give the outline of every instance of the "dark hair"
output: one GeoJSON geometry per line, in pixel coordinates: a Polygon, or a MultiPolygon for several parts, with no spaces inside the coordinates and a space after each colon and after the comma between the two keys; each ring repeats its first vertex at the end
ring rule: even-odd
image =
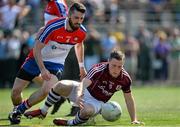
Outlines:
{"type": "Polygon", "coordinates": [[[76,3],[73,3],[69,9],[69,13],[71,16],[72,12],[74,12],[76,10],[82,13],[85,13],[86,11],[86,7],[82,4],[78,2],[74,2],[76,3]]]}
{"type": "Polygon", "coordinates": [[[109,61],[110,60],[114,58],[118,60],[120,60],[124,61],[125,57],[124,53],[121,51],[117,50],[113,50],[110,55],[109,61]]]}

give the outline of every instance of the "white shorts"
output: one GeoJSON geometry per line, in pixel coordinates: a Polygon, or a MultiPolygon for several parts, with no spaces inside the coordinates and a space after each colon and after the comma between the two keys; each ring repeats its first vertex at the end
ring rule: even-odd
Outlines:
{"type": "Polygon", "coordinates": [[[85,89],[84,92],[84,104],[89,104],[93,106],[95,110],[94,114],[92,115],[96,115],[100,113],[101,112],[101,108],[104,103],[103,101],[100,101],[96,99],[92,96],[91,95],[87,89],[85,89]]]}
{"type": "Polygon", "coordinates": [[[77,89],[80,84],[80,82],[75,81],[71,82],[73,83],[73,87],[71,93],[70,92],[69,96],[67,96],[68,99],[73,102],[76,102],[77,96],[77,89]]]}
{"type": "MultiPolygon", "coordinates": [[[[83,97],[84,100],[84,104],[89,104],[93,106],[95,110],[94,114],[92,115],[96,115],[100,113],[101,112],[101,108],[104,103],[103,101],[100,101],[96,99],[92,96],[91,95],[87,89],[85,89],[84,92],[84,97],[83,95],[84,99],[83,97]]],[[[70,101],[75,102],[76,102],[77,96],[77,89],[79,85],[79,82],[73,81],[73,86],[72,90],[70,94],[67,98],[69,98],[70,101]]]]}

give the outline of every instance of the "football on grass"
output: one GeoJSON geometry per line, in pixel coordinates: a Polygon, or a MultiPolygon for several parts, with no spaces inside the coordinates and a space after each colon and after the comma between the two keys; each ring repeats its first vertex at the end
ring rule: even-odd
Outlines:
{"type": "Polygon", "coordinates": [[[118,103],[114,101],[109,101],[111,102],[108,102],[102,105],[102,107],[101,114],[104,119],[111,122],[115,121],[119,119],[122,113],[122,111],[121,107],[118,103]]]}

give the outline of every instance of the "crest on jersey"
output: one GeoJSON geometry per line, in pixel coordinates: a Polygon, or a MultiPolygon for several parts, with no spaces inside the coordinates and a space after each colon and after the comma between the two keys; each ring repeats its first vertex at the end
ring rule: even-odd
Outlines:
{"type": "Polygon", "coordinates": [[[107,85],[107,81],[102,81],[103,84],[107,85]]]}
{"type": "Polygon", "coordinates": [[[74,37],[74,41],[77,41],[78,39],[78,37],[74,37]]]}

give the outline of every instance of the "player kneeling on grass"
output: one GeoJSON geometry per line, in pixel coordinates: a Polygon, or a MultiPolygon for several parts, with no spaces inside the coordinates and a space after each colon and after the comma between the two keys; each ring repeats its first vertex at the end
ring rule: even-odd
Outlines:
{"type": "Polygon", "coordinates": [[[48,110],[54,103],[62,97],[60,96],[66,97],[73,101],[79,105],[81,110],[78,112],[74,119],[70,120],[58,119],[54,119],[53,121],[55,125],[76,125],[81,124],[87,122],[89,118],[96,115],[100,113],[102,105],[108,101],[116,91],[122,90],[124,94],[125,101],[130,115],[132,124],[142,124],[137,119],[134,99],[130,89],[131,83],[132,82],[130,77],[123,67],[124,61],[124,54],[120,51],[112,51],[109,58],[109,61],[104,63],[100,63],[92,67],[89,71],[87,75],[83,80],[81,83],[69,80],[67,80],[59,81],[55,86],[49,93],[44,105],[41,109],[36,110],[27,112],[23,115],[30,118],[36,117],[40,117],[44,118],[47,114],[48,110]]]}

